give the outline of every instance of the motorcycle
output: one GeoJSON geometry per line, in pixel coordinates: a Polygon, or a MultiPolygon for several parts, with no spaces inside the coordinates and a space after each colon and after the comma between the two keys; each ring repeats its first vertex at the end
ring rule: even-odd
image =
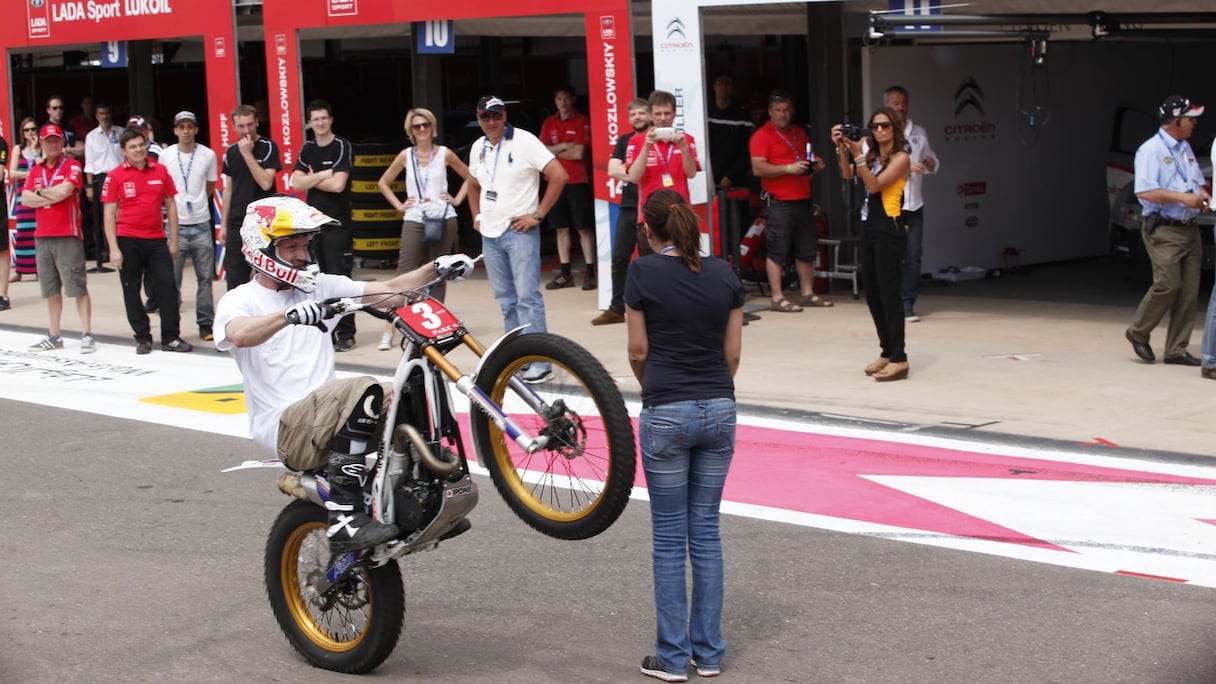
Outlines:
{"type": "Polygon", "coordinates": [[[405,607],[399,558],[429,549],[469,529],[468,515],[477,503],[478,487],[471,477],[453,394],[465,396],[475,455],[512,511],[526,523],[547,536],[570,540],[591,538],[609,528],[626,507],[634,479],[636,456],[632,425],[620,392],[603,366],[583,347],[558,335],[511,330],[484,349],[454,314],[425,291],[453,273],[442,273],[421,289],[404,293],[405,303],[386,312],[350,298],[323,302],[327,316],[360,312],[388,321],[403,337],[401,354],[382,413],[374,452],[367,454],[368,483],[364,495],[369,516],[398,525],[400,536],[373,549],[331,555],[326,535],[328,486],[325,471],[287,472],[278,479],[279,490],[295,499],[277,515],[265,547],[265,586],[277,622],[294,649],[315,667],[351,674],[371,672],[391,654],[402,631],[405,607]],[[479,357],[475,371],[465,375],[446,355],[463,345],[479,357]],[[521,377],[528,364],[549,363],[554,376],[542,385],[529,385],[521,377]]]}

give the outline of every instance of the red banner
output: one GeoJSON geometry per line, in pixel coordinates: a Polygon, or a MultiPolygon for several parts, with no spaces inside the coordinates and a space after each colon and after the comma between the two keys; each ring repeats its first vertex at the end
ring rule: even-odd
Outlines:
{"type": "MultiPolygon", "coordinates": [[[[219,152],[234,138],[227,118],[237,102],[235,23],[232,0],[18,0],[24,7],[9,14],[9,21],[0,22],[0,44],[6,47],[6,61],[10,52],[22,52],[24,48],[38,48],[97,43],[102,40],[125,41],[166,39],[201,35],[204,42],[208,116],[211,126],[210,139],[219,152]]],[[[0,66],[0,132],[12,145],[20,143],[9,136],[12,108],[9,68],[0,66]]],[[[42,111],[37,103],[31,103],[33,111],[42,111]]]]}
{"type": "Polygon", "coordinates": [[[621,8],[597,12],[589,11],[585,14],[588,72],[588,103],[591,117],[593,176],[595,198],[619,203],[618,183],[607,176],[607,163],[620,135],[631,131],[628,120],[627,108],[629,101],[635,97],[633,90],[632,43],[628,5],[623,2],[621,8]]]}

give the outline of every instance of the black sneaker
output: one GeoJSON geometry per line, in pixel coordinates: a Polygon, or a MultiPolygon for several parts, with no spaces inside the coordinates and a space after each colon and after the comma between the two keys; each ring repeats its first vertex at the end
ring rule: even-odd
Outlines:
{"type": "Polygon", "coordinates": [[[162,342],[161,346],[162,351],[171,352],[191,352],[193,348],[190,344],[186,342],[179,337],[178,337],[168,342],[162,342]]]}
{"type": "Polygon", "coordinates": [[[201,325],[199,328],[199,335],[201,340],[206,341],[211,341],[214,339],[213,330],[212,326],[208,325],[201,325]]]}
{"type": "Polygon", "coordinates": [[[7,310],[11,308],[11,302],[9,298],[5,296],[0,296],[0,311],[7,310]]]}
{"type": "Polygon", "coordinates": [[[353,350],[355,346],[355,343],[353,339],[339,339],[334,342],[333,348],[337,352],[345,352],[353,350]]]}
{"type": "Polygon", "coordinates": [[[142,355],[149,354],[152,349],[152,340],[138,340],[136,347],[136,355],[142,355]]]}
{"type": "Polygon", "coordinates": [[[572,287],[574,286],[574,282],[572,276],[566,273],[559,273],[554,279],[545,286],[547,290],[553,290],[572,287]]]}
{"type": "Polygon", "coordinates": [[[666,682],[685,682],[689,679],[686,673],[674,673],[664,670],[655,655],[645,656],[641,664],[640,670],[642,674],[659,679],[666,682]]]}
{"type": "Polygon", "coordinates": [[[337,510],[330,510],[329,515],[330,526],[327,532],[331,554],[336,554],[372,548],[396,538],[399,533],[398,526],[373,520],[365,513],[350,513],[337,510]]]}

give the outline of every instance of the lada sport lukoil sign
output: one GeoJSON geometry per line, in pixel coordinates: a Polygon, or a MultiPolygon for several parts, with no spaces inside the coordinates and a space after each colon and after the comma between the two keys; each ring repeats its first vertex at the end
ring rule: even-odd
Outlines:
{"type": "MultiPolygon", "coordinates": [[[[208,143],[220,151],[232,136],[228,114],[237,104],[237,95],[234,4],[231,0],[4,0],[7,21],[0,21],[0,41],[5,59],[24,52],[47,52],[59,47],[86,45],[95,46],[101,40],[118,42],[180,39],[201,42],[206,75],[207,106],[203,118],[210,134],[208,143]]],[[[0,68],[0,131],[11,131],[12,97],[9,68],[0,68]]],[[[34,95],[45,96],[45,91],[34,95]]]]}
{"type": "Polygon", "coordinates": [[[27,0],[28,37],[32,39],[54,39],[53,26],[74,23],[101,25],[113,20],[173,14],[173,4],[184,0],[27,0]]]}

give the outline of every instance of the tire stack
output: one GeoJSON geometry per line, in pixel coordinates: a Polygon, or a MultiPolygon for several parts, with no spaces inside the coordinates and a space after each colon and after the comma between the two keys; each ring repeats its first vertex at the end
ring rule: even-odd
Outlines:
{"type": "MultiPolygon", "coordinates": [[[[399,149],[390,145],[379,143],[360,143],[352,145],[353,153],[350,193],[352,212],[355,266],[365,268],[395,268],[398,254],[403,216],[401,212],[394,209],[380,193],[377,184],[384,171],[392,162],[399,149]]],[[[392,181],[393,192],[404,194],[404,173],[401,178],[392,181]]]]}

